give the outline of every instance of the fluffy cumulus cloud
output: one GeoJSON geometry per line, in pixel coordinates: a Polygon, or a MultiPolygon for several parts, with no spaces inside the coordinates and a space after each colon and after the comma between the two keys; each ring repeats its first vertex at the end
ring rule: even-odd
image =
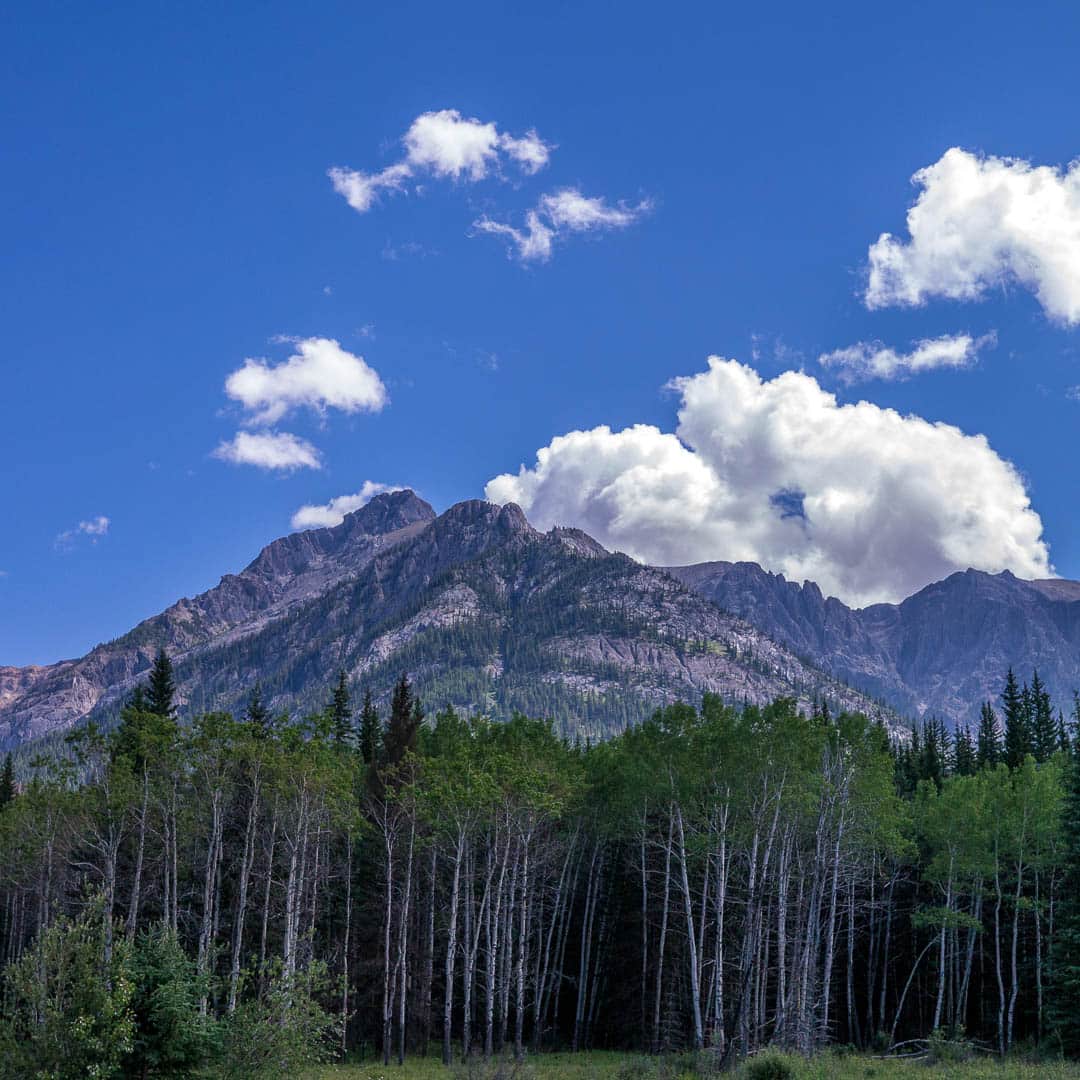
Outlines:
{"type": "Polygon", "coordinates": [[[231,440],[222,442],[213,453],[215,457],[232,464],[250,465],[273,471],[290,472],[300,468],[321,469],[321,458],[318,449],[307,441],[291,433],[266,431],[262,432],[241,431],[231,440]]]}
{"type": "Polygon", "coordinates": [[[347,413],[380,411],[388,402],[387,391],[379,376],[362,358],[347,351],[336,340],[316,337],[295,341],[295,353],[282,363],[275,365],[261,359],[248,359],[241,368],[231,374],[225,384],[226,393],[250,412],[249,422],[256,424],[272,424],[297,407],[308,407],[320,412],[332,407],[347,413]]]}
{"type": "Polygon", "coordinates": [[[922,190],[907,215],[907,239],[885,233],[869,248],[869,275],[865,298],[869,308],[921,304],[932,297],[966,300],[978,299],[989,289],[1016,283],[1033,291],[1049,318],[1072,326],[1080,322],[1080,160],[1063,169],[1034,165],[1024,160],[978,155],[953,147],[937,162],[917,172],[912,181],[922,190]]]}
{"type": "Polygon", "coordinates": [[[55,542],[57,546],[62,548],[69,547],[80,537],[90,537],[92,543],[96,543],[97,539],[108,534],[111,523],[110,518],[104,515],[99,515],[92,518],[80,521],[73,527],[63,531],[57,535],[55,542]]]}
{"type": "Polygon", "coordinates": [[[565,188],[542,196],[537,207],[527,212],[524,227],[520,228],[484,216],[474,222],[473,227],[479,232],[506,237],[511,242],[510,253],[524,262],[546,261],[551,258],[554,240],[573,234],[624,228],[637,222],[652,206],[647,200],[632,206],[622,202],[612,207],[602,197],[587,197],[575,188],[565,188]]]}
{"type": "Polygon", "coordinates": [[[540,528],[563,523],[582,527],[607,546],[653,564],[671,565],[710,560],[752,560],[795,580],[814,579],[825,591],[856,605],[898,600],[931,581],[968,566],[995,572],[1008,568],[1023,578],[1052,575],[1040,520],[1014,467],[991,448],[985,437],[867,403],[841,404],[809,375],[791,370],[768,381],[740,362],[712,357],[706,372],[673,381],[682,399],[676,434],[643,424],[617,432],[605,427],[567,433],[538,451],[535,464],[490,480],[485,495],[495,502],[518,502],[540,528]]]}
{"type": "Polygon", "coordinates": [[[422,114],[415,119],[402,139],[404,155],[401,160],[377,172],[365,172],[349,168],[334,167],[327,171],[332,184],[354,210],[363,213],[371,209],[382,192],[398,192],[406,189],[409,181],[423,175],[460,182],[477,182],[500,172],[504,162],[510,162],[527,175],[533,175],[548,163],[552,147],[541,139],[534,129],[518,137],[499,131],[495,123],[462,116],[458,110],[446,109],[422,114]]]}
{"type": "Polygon", "coordinates": [[[365,481],[359,492],[336,497],[324,504],[310,504],[302,506],[293,514],[291,521],[292,528],[298,530],[335,526],[341,523],[346,515],[359,509],[377,495],[382,493],[401,490],[402,488],[371,481],[365,481]]]}
{"type": "Polygon", "coordinates": [[[865,379],[898,380],[929,370],[944,368],[962,369],[973,366],[981,350],[996,344],[996,333],[992,332],[977,338],[964,334],[918,340],[907,353],[898,352],[879,341],[862,342],[823,354],[819,358],[819,363],[838,370],[842,380],[849,383],[865,379]]]}

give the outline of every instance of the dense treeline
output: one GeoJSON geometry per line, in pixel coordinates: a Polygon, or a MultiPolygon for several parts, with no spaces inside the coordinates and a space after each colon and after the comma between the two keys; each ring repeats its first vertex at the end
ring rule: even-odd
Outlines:
{"type": "Polygon", "coordinates": [[[674,704],[611,741],[585,747],[558,737],[551,724],[516,715],[504,723],[443,711],[427,717],[404,675],[383,718],[368,697],[353,702],[343,674],[323,711],[298,720],[270,715],[256,690],[240,719],[218,712],[177,719],[170,664],[163,654],[108,736],[90,725],[73,734],[68,758],[40,762],[17,791],[9,766],[0,777],[0,954],[6,965],[0,1043],[8,1075],[88,1075],[186,1075],[203,1063],[236,1077],[286,1071],[320,1053],[443,1056],[614,1046],[650,1051],[710,1047],[730,1061],[770,1043],[808,1053],[832,1041],[868,1047],[939,1029],[980,1038],[1002,1052],[1024,1039],[1076,1049],[1080,975],[1080,794],[1070,728],[1036,677],[1022,689],[1010,671],[1002,697],[1002,722],[988,703],[978,732],[950,734],[931,721],[900,747],[860,715],[801,714],[792,700],[736,709],[707,693],[699,708],[674,704]]]}

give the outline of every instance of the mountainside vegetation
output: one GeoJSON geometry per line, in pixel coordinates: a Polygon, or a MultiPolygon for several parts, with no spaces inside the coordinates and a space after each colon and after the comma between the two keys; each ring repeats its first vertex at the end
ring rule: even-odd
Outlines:
{"type": "Polygon", "coordinates": [[[1066,721],[1038,682],[1004,677],[1002,721],[991,707],[977,733],[926,724],[905,744],[866,716],[779,698],[762,705],[727,702],[707,691],[697,707],[673,701],[616,737],[596,743],[562,737],[549,720],[427,711],[410,677],[398,674],[387,706],[351,694],[344,672],[324,687],[323,706],[300,717],[276,713],[256,687],[242,713],[177,713],[177,672],[163,651],[109,733],[90,723],[69,734],[66,756],[41,756],[20,783],[7,768],[0,786],[0,954],[5,963],[0,1013],[0,1057],[10,1077],[295,1076],[325,1060],[376,1053],[383,1061],[521,1058],[531,1051],[618,1048],[649,1056],[687,1052],[716,1069],[777,1051],[809,1056],[836,1045],[880,1050],[909,1039],[940,1059],[1037,1047],[1041,1053],[1078,1052],[1080,783],[1075,713],[1066,721]]]}

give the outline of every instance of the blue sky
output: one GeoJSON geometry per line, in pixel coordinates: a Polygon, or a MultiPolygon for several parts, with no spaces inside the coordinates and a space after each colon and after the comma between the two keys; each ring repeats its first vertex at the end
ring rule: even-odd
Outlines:
{"type": "MultiPolygon", "coordinates": [[[[653,424],[663,435],[702,439],[720,382],[664,389],[673,377],[706,375],[708,355],[735,358],[769,381],[799,370],[842,404],[863,401],[986,436],[993,451],[948,439],[930,466],[960,448],[926,499],[923,429],[905,428],[898,454],[912,453],[910,467],[888,477],[894,507],[918,497],[917,522],[971,485],[1010,487],[996,460],[1014,463],[1058,574],[1080,577],[1076,467],[1080,330],[1068,314],[1080,235],[1067,197],[1059,224],[1064,263],[1036,280],[1008,272],[970,300],[944,295],[937,263],[918,305],[866,306],[868,251],[883,231],[908,242],[905,214],[919,194],[910,177],[958,146],[978,165],[998,156],[1063,170],[1080,153],[1075,68],[1080,12],[1073,4],[738,5],[550,5],[527,15],[513,5],[75,4],[8,4],[0,15],[0,185],[0,283],[7,340],[0,391],[0,452],[4,481],[0,558],[0,664],[47,662],[77,654],[243,565],[305,505],[360,491],[364,481],[410,485],[440,509],[535,461],[536,451],[566,432],[653,424]],[[272,471],[213,456],[237,432],[268,429],[224,384],[251,357],[275,369],[309,339],[332,339],[376,373],[389,402],[374,412],[294,403],[270,426],[316,446],[322,467],[272,471]],[[360,214],[335,191],[326,173],[333,165],[372,174],[406,159],[401,139],[418,117],[446,109],[494,125],[500,138],[536,133],[550,159],[533,174],[500,144],[481,179],[422,166],[360,214]],[[850,369],[819,364],[821,354],[876,340],[906,355],[916,340],[993,334],[972,364],[893,379],[850,380],[850,369]],[[550,259],[522,262],[508,237],[484,233],[481,220],[523,228],[527,211],[568,188],[633,218],[614,227],[559,227],[550,259]]],[[[613,465],[636,524],[606,494],[583,506],[547,476],[506,483],[539,521],[573,518],[633,554],[676,561],[760,555],[777,570],[817,566],[854,600],[890,595],[900,581],[889,568],[908,551],[903,513],[881,527],[901,538],[845,577],[843,538],[807,538],[819,523],[797,437],[765,471],[784,491],[785,529],[761,539],[746,518],[717,521],[709,473],[683,560],[664,531],[665,497],[687,502],[686,475],[650,477],[613,465]],[[788,513],[807,492],[806,518],[788,513]]],[[[1017,573],[1039,556],[1014,488],[963,512],[983,518],[969,547],[906,564],[904,586],[968,558],[994,570],[1009,562],[989,533],[1017,529],[1017,573]]],[[[775,449],[760,429],[708,452],[757,465],[775,449]]],[[[731,502],[747,514],[765,481],[743,479],[731,502]]],[[[732,368],[715,377],[742,377],[739,402],[756,409],[763,393],[732,368]]],[[[868,454],[881,454],[875,411],[866,433],[868,454]]]]}

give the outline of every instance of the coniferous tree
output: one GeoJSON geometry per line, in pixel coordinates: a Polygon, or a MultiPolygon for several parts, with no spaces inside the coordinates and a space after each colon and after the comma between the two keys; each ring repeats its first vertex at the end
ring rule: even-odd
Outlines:
{"type": "Polygon", "coordinates": [[[161,717],[172,717],[175,713],[175,694],[176,690],[172,663],[164,649],[159,649],[151,671],[145,698],[145,710],[161,717]]]}
{"type": "Polygon", "coordinates": [[[13,760],[12,755],[9,751],[5,758],[3,768],[0,774],[0,810],[15,800],[16,795],[13,771],[13,760]]]}
{"type": "Polygon", "coordinates": [[[1050,696],[1036,670],[1033,674],[1031,689],[1032,729],[1032,747],[1036,760],[1040,762],[1047,762],[1059,748],[1059,728],[1054,716],[1050,696]]]}
{"type": "Polygon", "coordinates": [[[1021,766],[1026,755],[1033,752],[1029,720],[1030,706],[1030,689],[1025,685],[1021,691],[1013,672],[1010,667],[1002,694],[1005,729],[1004,744],[1004,760],[1010,768],[1015,769],[1021,766]]]}
{"type": "Polygon", "coordinates": [[[945,758],[946,740],[943,725],[932,718],[926,722],[923,729],[922,751],[918,769],[919,779],[932,781],[940,790],[945,774],[945,758]]]}
{"type": "Polygon", "coordinates": [[[1064,874],[1062,879],[1051,973],[1051,992],[1048,997],[1057,1035],[1066,1054],[1070,1056],[1080,1056],[1080,756],[1075,751],[1071,756],[1065,777],[1065,793],[1061,822],[1064,874]]]}
{"type": "Polygon", "coordinates": [[[962,776],[974,775],[977,770],[976,752],[970,729],[966,726],[956,728],[954,735],[953,760],[953,770],[955,774],[962,776]]]}
{"type": "Polygon", "coordinates": [[[370,689],[365,689],[364,699],[360,717],[360,750],[364,763],[370,766],[377,761],[382,745],[382,729],[377,710],[372,701],[370,689]]]}
{"type": "Polygon", "coordinates": [[[420,709],[419,701],[415,699],[407,674],[403,674],[395,687],[392,698],[390,716],[384,739],[387,763],[392,766],[399,764],[408,752],[415,749],[421,720],[423,715],[420,709]]]}
{"type": "Polygon", "coordinates": [[[336,741],[343,743],[350,743],[355,735],[351,723],[352,711],[347,684],[346,670],[340,669],[339,678],[334,690],[328,712],[331,730],[336,741]]]}
{"type": "Polygon", "coordinates": [[[977,736],[976,760],[978,768],[994,768],[1002,759],[1002,751],[1000,730],[997,717],[990,702],[984,702],[981,709],[979,726],[977,736]]]}
{"type": "Polygon", "coordinates": [[[246,706],[244,715],[245,719],[257,735],[261,737],[269,734],[272,727],[272,715],[263,702],[261,685],[257,682],[252,689],[246,706]]]}

